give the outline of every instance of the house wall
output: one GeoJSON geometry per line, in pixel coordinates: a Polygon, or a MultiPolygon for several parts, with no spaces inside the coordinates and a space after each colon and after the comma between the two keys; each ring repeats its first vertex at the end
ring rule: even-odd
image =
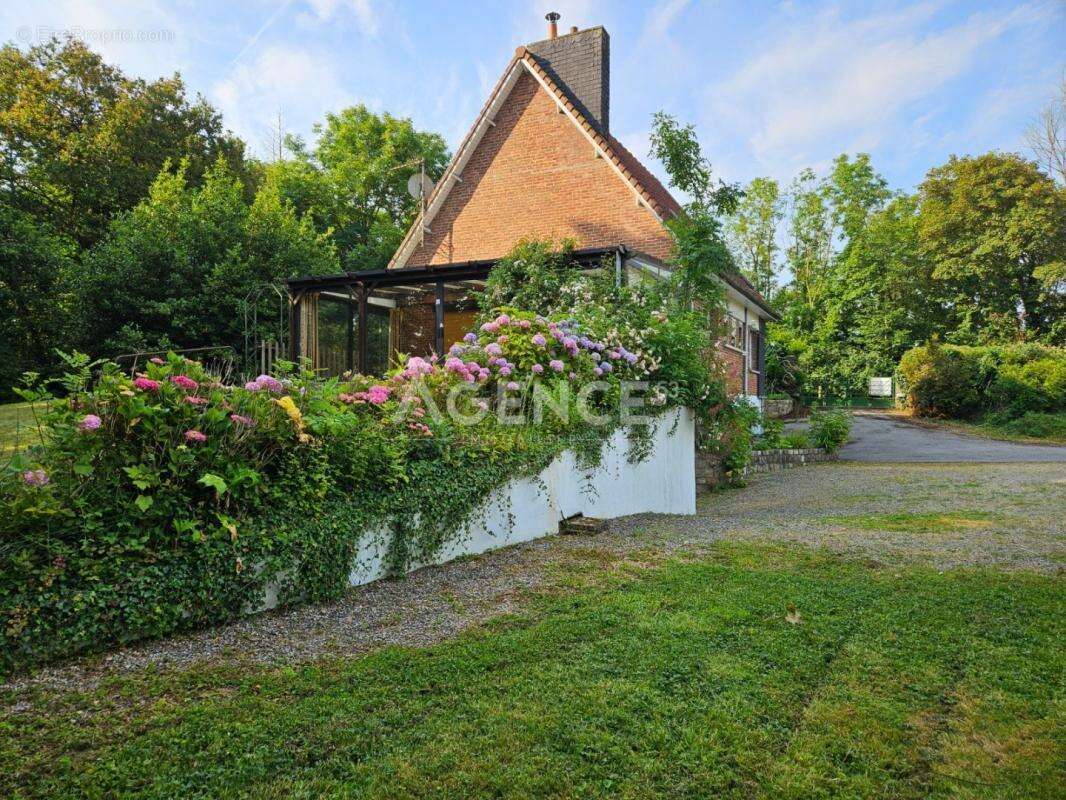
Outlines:
{"type": "Polygon", "coordinates": [[[521,75],[495,118],[495,125],[485,135],[433,221],[423,243],[416,248],[406,265],[416,266],[501,257],[522,237],[574,239],[579,247],[610,247],[622,244],[661,259],[669,257],[672,241],[668,232],[648,209],[637,204],[635,195],[607,161],[597,156],[591,143],[564,114],[530,74],[521,75]]]}

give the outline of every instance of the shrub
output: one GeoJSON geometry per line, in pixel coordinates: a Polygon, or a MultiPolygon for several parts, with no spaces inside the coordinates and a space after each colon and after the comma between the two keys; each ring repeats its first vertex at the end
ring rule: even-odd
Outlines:
{"type": "Polygon", "coordinates": [[[778,419],[768,418],[763,415],[760,419],[762,431],[758,438],[757,445],[758,449],[773,449],[781,447],[781,438],[783,427],[783,422],[778,419]]]}
{"type": "Polygon", "coordinates": [[[851,427],[851,415],[837,408],[812,412],[810,423],[810,439],[817,447],[821,447],[830,453],[834,452],[847,441],[851,427]]]}
{"type": "Polygon", "coordinates": [[[907,392],[907,404],[917,414],[923,416],[962,416],[972,414],[979,406],[980,394],[978,388],[980,372],[977,364],[957,349],[945,347],[933,342],[926,346],[914,348],[903,355],[899,367],[899,373],[907,392]]]}
{"type": "Polygon", "coordinates": [[[986,419],[985,423],[990,424],[1002,432],[1010,435],[1041,439],[1060,440],[1066,440],[1066,412],[1051,413],[1028,412],[1017,418],[1005,420],[986,419]]]}
{"type": "Polygon", "coordinates": [[[780,446],[785,449],[805,449],[811,446],[810,440],[806,432],[802,431],[790,432],[782,437],[780,446]]]}
{"type": "Polygon", "coordinates": [[[965,347],[932,343],[909,350],[901,360],[898,373],[906,393],[906,403],[917,415],[971,418],[983,413],[998,413],[1013,417],[1032,411],[1054,411],[1066,407],[1066,350],[1031,344],[1005,346],[965,347]]]}

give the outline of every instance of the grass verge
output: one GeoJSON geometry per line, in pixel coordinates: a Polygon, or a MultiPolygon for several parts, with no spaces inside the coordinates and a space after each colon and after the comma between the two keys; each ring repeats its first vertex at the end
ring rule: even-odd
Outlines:
{"type": "Polygon", "coordinates": [[[95,692],[6,696],[0,724],[0,794],[9,797],[457,797],[1034,797],[1055,797],[1063,784],[1065,606],[1060,578],[1027,574],[878,569],[812,551],[723,545],[700,559],[616,573],[570,594],[533,598],[525,611],[426,650],[388,648],[364,657],[275,670],[231,664],[113,678],[95,692]]]}
{"type": "Polygon", "coordinates": [[[9,456],[40,441],[33,412],[33,403],[11,403],[9,404],[0,404],[0,456],[9,456]]]}
{"type": "Polygon", "coordinates": [[[920,418],[906,415],[911,422],[926,427],[937,428],[999,440],[1038,444],[1066,444],[1066,412],[1043,413],[1029,412],[1018,418],[1007,420],[1001,420],[991,417],[973,422],[955,419],[942,420],[927,418],[920,418]]]}

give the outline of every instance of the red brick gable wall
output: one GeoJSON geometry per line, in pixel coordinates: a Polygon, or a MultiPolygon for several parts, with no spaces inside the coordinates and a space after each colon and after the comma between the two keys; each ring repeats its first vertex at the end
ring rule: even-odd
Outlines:
{"type": "Polygon", "coordinates": [[[484,136],[435,218],[431,222],[423,244],[415,248],[406,265],[413,266],[496,258],[505,254],[523,237],[574,239],[578,248],[622,245],[664,259],[671,253],[671,237],[649,209],[637,205],[635,195],[607,161],[596,156],[591,143],[529,74],[521,75],[495,118],[495,124],[484,136]]]}

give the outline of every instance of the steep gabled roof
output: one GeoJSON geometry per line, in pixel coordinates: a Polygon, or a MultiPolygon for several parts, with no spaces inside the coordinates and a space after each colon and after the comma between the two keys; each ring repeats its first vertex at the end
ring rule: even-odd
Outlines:
{"type": "Polygon", "coordinates": [[[664,186],[613,136],[604,136],[584,115],[566,88],[556,83],[525,47],[519,47],[486,102],[472,127],[460,145],[437,185],[427,199],[425,215],[420,214],[410,227],[388,266],[392,269],[403,268],[419,244],[418,230],[429,227],[461,175],[463,169],[487,131],[495,124],[493,118],[521,75],[528,72],[556,102],[560,109],[584,135],[634,193],[639,203],[661,221],[680,213],[681,207],[664,186]]]}

